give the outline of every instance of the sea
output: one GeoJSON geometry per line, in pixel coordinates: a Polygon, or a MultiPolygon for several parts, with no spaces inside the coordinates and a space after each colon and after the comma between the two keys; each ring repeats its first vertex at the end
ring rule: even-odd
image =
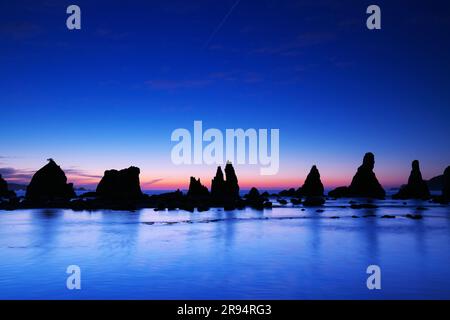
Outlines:
{"type": "Polygon", "coordinates": [[[134,212],[105,210],[75,212],[70,210],[44,209],[0,211],[0,299],[450,299],[450,207],[423,201],[372,201],[376,208],[364,209],[350,209],[350,199],[330,200],[321,208],[305,208],[291,204],[281,205],[273,198],[274,208],[259,211],[251,209],[229,211],[213,208],[205,212],[139,210],[134,212]],[[369,285],[371,275],[370,266],[377,266],[379,284],[376,289],[369,285]],[[71,285],[74,275],[79,286],[75,289],[71,285]],[[407,215],[421,215],[423,219],[412,219],[407,215]]]}

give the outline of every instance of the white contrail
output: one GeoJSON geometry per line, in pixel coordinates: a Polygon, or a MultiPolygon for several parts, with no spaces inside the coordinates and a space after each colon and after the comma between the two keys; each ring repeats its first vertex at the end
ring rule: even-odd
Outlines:
{"type": "Polygon", "coordinates": [[[213,39],[214,37],[224,24],[235,8],[240,2],[242,0],[237,0],[228,12],[223,19],[212,33],[208,39],[205,43],[203,47],[203,49],[207,48],[207,47],[213,39]]]}

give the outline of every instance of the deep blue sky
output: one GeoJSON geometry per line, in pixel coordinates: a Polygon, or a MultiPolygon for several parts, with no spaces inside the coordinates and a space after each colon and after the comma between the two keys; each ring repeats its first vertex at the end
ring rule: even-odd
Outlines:
{"type": "Polygon", "coordinates": [[[176,127],[192,128],[193,120],[202,120],[205,128],[279,128],[281,140],[280,172],[276,177],[258,177],[258,167],[244,166],[238,169],[243,180],[260,185],[294,185],[301,182],[312,164],[317,164],[326,185],[348,183],[366,150],[376,153],[376,173],[385,186],[406,182],[412,160],[420,159],[425,179],[440,174],[450,162],[449,138],[450,134],[450,10],[448,1],[335,1],[241,0],[225,20],[236,0],[92,1],[17,1],[0,2],[0,169],[10,179],[25,177],[44,164],[47,157],[54,157],[66,170],[71,170],[74,182],[101,175],[104,169],[126,167],[133,164],[141,167],[144,182],[163,187],[186,181],[191,174],[209,178],[216,171],[211,166],[175,167],[170,161],[170,134],[176,127]],[[365,26],[367,5],[379,4],[382,11],[382,30],[370,31],[365,26]],[[66,27],[66,6],[78,4],[82,11],[82,31],[69,31],[66,27]]]}

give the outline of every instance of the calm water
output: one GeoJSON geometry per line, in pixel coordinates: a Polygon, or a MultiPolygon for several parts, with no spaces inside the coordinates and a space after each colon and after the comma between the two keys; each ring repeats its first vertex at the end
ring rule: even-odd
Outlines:
{"type": "Polygon", "coordinates": [[[417,212],[416,207],[421,203],[384,202],[380,208],[358,210],[338,208],[346,202],[328,202],[324,212],[318,213],[316,209],[282,208],[260,211],[250,209],[228,212],[217,209],[201,213],[191,213],[182,211],[158,212],[148,209],[133,213],[105,211],[95,212],[73,212],[69,210],[26,210],[11,212],[0,211],[0,299],[7,299],[236,299],[324,299],[433,298],[450,299],[450,207],[434,206],[425,211],[417,212]],[[372,264],[380,265],[382,272],[382,290],[370,291],[366,288],[366,267],[372,264]],[[66,267],[75,264],[81,267],[82,290],[66,290],[66,267]],[[423,213],[424,220],[411,220],[404,216],[409,213],[423,213]],[[361,216],[372,213],[378,216],[355,219],[352,215],[361,216]],[[396,215],[396,219],[381,219],[383,214],[396,215]]]}

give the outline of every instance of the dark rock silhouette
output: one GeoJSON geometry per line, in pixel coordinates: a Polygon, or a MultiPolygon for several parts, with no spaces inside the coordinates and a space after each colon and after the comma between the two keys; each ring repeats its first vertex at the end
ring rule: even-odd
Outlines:
{"type": "Polygon", "coordinates": [[[449,166],[445,169],[444,174],[442,195],[443,199],[449,201],[450,199],[450,166],[449,166]]]}
{"type": "Polygon", "coordinates": [[[9,190],[8,187],[8,183],[3,179],[1,173],[0,176],[0,198],[15,198],[15,196],[16,196],[14,192],[9,190]]]}
{"type": "Polygon", "coordinates": [[[218,166],[215,177],[212,179],[211,186],[211,195],[214,200],[223,200],[225,192],[225,183],[224,176],[222,170],[220,166],[218,166]]]}
{"type": "Polygon", "coordinates": [[[188,193],[187,192],[188,197],[190,197],[194,199],[201,198],[209,197],[209,192],[207,188],[201,184],[200,177],[197,181],[194,177],[190,177],[190,181],[188,193]]]}
{"type": "Polygon", "coordinates": [[[359,197],[374,198],[383,199],[385,196],[385,192],[384,190],[378,181],[374,172],[373,172],[375,161],[374,154],[369,152],[365,154],[362,165],[358,168],[357,172],[353,178],[351,184],[348,188],[344,187],[340,187],[332,191],[328,195],[331,197],[359,197]]]}
{"type": "Polygon", "coordinates": [[[253,187],[252,187],[248,194],[244,196],[248,201],[257,201],[262,198],[261,197],[260,193],[257,188],[253,187]]]}
{"type": "Polygon", "coordinates": [[[320,178],[320,174],[316,166],[314,165],[311,169],[303,185],[300,190],[301,194],[306,197],[319,197],[323,196],[324,192],[324,188],[320,178]]]}
{"type": "Polygon", "coordinates": [[[328,193],[328,196],[335,198],[339,198],[346,197],[349,195],[348,187],[344,186],[342,186],[334,189],[328,193]]]}
{"type": "Polygon", "coordinates": [[[240,187],[239,189],[238,180],[235,171],[231,163],[229,162],[228,162],[225,167],[225,174],[226,178],[225,185],[225,192],[226,198],[232,200],[236,200],[240,198],[239,193],[240,187]]]}
{"type": "Polygon", "coordinates": [[[291,188],[289,189],[283,190],[278,193],[278,196],[287,197],[301,197],[301,188],[299,188],[296,190],[295,188],[291,188]]]}
{"type": "Polygon", "coordinates": [[[408,184],[402,187],[397,194],[393,195],[393,199],[430,199],[430,193],[428,187],[426,183],[422,178],[421,174],[418,160],[414,160],[412,163],[412,170],[408,180],[408,184]]]}
{"type": "Polygon", "coordinates": [[[139,173],[140,175],[140,169],[136,167],[133,166],[119,171],[114,169],[105,171],[103,176],[97,187],[96,192],[97,197],[112,200],[116,200],[120,201],[127,200],[134,200],[141,199],[143,196],[140,186],[139,173]]]}
{"type": "Polygon", "coordinates": [[[240,189],[238,184],[238,180],[234,169],[231,163],[229,161],[225,167],[225,180],[224,175],[220,166],[217,169],[216,174],[211,183],[211,197],[215,203],[219,203],[228,202],[229,208],[233,207],[229,202],[236,201],[240,199],[239,192],[240,189]]]}
{"type": "Polygon", "coordinates": [[[33,176],[30,183],[27,188],[26,195],[26,199],[30,201],[43,201],[60,199],[65,200],[75,197],[75,194],[72,183],[67,184],[67,178],[63,170],[57,165],[53,159],[48,159],[49,163],[37,171],[33,176]]]}
{"type": "Polygon", "coordinates": [[[441,191],[443,187],[444,176],[443,174],[438,176],[437,176],[430,179],[426,181],[429,190],[432,190],[441,191]]]}
{"type": "Polygon", "coordinates": [[[243,197],[246,199],[246,204],[253,208],[260,210],[261,210],[265,207],[269,207],[266,205],[267,199],[261,195],[257,188],[253,187],[251,189],[248,194],[243,197]]]}

